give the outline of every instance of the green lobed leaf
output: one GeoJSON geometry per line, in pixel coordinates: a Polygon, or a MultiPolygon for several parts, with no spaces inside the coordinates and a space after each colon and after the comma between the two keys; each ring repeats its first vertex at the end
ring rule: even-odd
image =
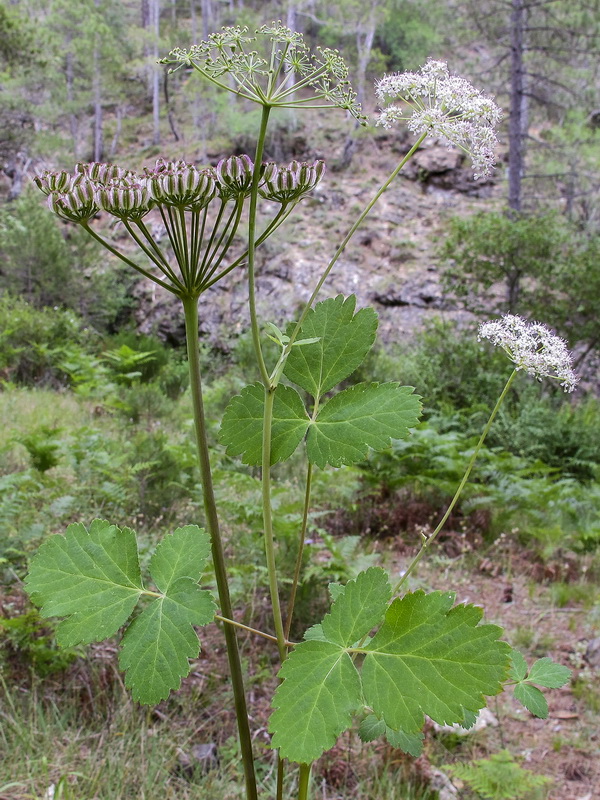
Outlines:
{"type": "Polygon", "coordinates": [[[192,625],[203,625],[213,619],[215,607],[211,594],[196,585],[210,552],[210,536],[197,526],[186,526],[165,537],[157,547],[150,561],[150,574],[159,592],[149,591],[142,585],[135,534],[128,528],[122,529],[103,521],[95,520],[88,530],[81,524],[70,525],[65,536],[52,536],[42,546],[33,560],[26,583],[33,602],[42,606],[41,615],[67,617],[57,625],[57,640],[64,646],[102,640],[112,635],[125,624],[141,595],[151,598],[146,608],[130,625],[123,636],[120,663],[126,674],[126,685],[133,689],[133,698],[144,703],[156,703],[180,686],[181,678],[189,672],[189,658],[198,654],[200,644],[192,625]]]}
{"type": "Polygon", "coordinates": [[[395,381],[383,384],[362,383],[340,392],[323,406],[308,431],[307,444],[308,459],[322,469],[327,464],[337,466],[352,464],[365,458],[370,447],[376,450],[389,446],[392,438],[399,439],[407,436],[410,428],[417,424],[421,410],[420,398],[413,394],[413,388],[401,386],[395,381]]]}
{"type": "MultiPolygon", "coordinates": [[[[264,405],[264,387],[260,382],[247,386],[229,402],[223,417],[219,439],[227,448],[227,453],[232,456],[241,455],[243,463],[251,465],[260,465],[262,458],[263,419],[264,405]]],[[[303,439],[309,424],[309,420],[299,394],[291,387],[279,385],[275,392],[273,416],[271,455],[271,465],[290,457],[303,439]]]]}
{"type": "Polygon", "coordinates": [[[402,730],[395,731],[386,726],[386,738],[391,746],[417,758],[422,754],[424,733],[407,733],[402,730]]]}
{"type": "Polygon", "coordinates": [[[310,763],[334,745],[339,735],[350,726],[353,712],[362,705],[360,678],[350,656],[339,645],[325,641],[311,640],[297,644],[279,671],[279,676],[283,681],[276,690],[273,701],[274,710],[269,721],[269,729],[273,734],[272,745],[280,750],[281,757],[300,763],[310,763]]]}
{"type": "Polygon", "coordinates": [[[460,723],[464,720],[466,711],[477,711],[485,705],[484,695],[494,695],[500,692],[509,666],[510,646],[497,640],[503,631],[495,625],[480,625],[482,610],[472,605],[462,605],[452,608],[454,596],[446,591],[427,594],[420,590],[395,600],[389,607],[384,624],[365,649],[367,653],[363,664],[362,677],[365,700],[377,715],[383,717],[390,728],[416,734],[422,727],[425,713],[440,724],[460,723]]]}
{"type": "Polygon", "coordinates": [[[524,657],[518,650],[512,649],[511,656],[511,665],[509,677],[513,680],[520,682],[526,677],[528,668],[524,657]]]}
{"type": "Polygon", "coordinates": [[[420,756],[422,752],[424,735],[422,733],[414,734],[408,734],[403,731],[394,731],[386,725],[384,720],[379,718],[373,714],[369,714],[366,718],[361,721],[358,731],[359,736],[363,742],[370,742],[384,735],[391,746],[415,757],[420,756]]]}
{"type": "Polygon", "coordinates": [[[42,617],[66,617],[57,625],[57,640],[61,646],[70,647],[80,643],[100,641],[114,634],[127,621],[143,590],[135,534],[128,528],[121,529],[105,521],[94,520],[88,530],[80,523],[70,525],[64,536],[58,534],[48,537],[32,560],[25,584],[33,602],[41,608],[42,617]]]}
{"type": "Polygon", "coordinates": [[[352,713],[362,705],[359,675],[350,657],[344,649],[366,634],[382,620],[391,594],[391,589],[385,570],[373,566],[342,587],[336,587],[336,600],[320,625],[316,625],[307,631],[307,640],[296,646],[284,664],[279,674],[283,681],[277,689],[273,704],[276,710],[271,716],[269,727],[274,734],[273,747],[280,747],[282,756],[301,763],[309,763],[334,744],[339,734],[349,727],[352,713]],[[340,688],[335,684],[336,679],[342,681],[340,688]]]}
{"type": "Polygon", "coordinates": [[[527,676],[527,681],[548,688],[559,688],[566,684],[570,679],[571,675],[571,670],[564,666],[556,663],[549,657],[544,657],[534,662],[527,676]]]}
{"type": "Polygon", "coordinates": [[[211,551],[210,538],[205,531],[194,525],[188,525],[175,530],[172,535],[168,535],[158,544],[150,561],[149,569],[152,578],[161,593],[168,593],[170,585],[181,578],[190,578],[198,580],[205,567],[211,551]]]}
{"type": "Polygon", "coordinates": [[[119,662],[120,666],[125,672],[125,683],[132,691],[133,699],[144,704],[155,704],[168,697],[170,691],[180,688],[182,678],[188,674],[190,668],[188,659],[197,657],[201,646],[192,625],[205,625],[214,618],[215,604],[209,591],[200,589],[193,579],[184,576],[172,582],[164,596],[155,599],[148,606],[131,624],[123,636],[119,662]]]}
{"type": "Polygon", "coordinates": [[[359,737],[362,741],[367,743],[373,741],[386,733],[386,725],[384,720],[380,719],[375,714],[370,714],[362,720],[359,726],[358,733],[359,737]]]}
{"type": "Polygon", "coordinates": [[[373,567],[361,573],[343,587],[343,591],[337,591],[336,599],[331,608],[330,613],[326,615],[321,624],[323,634],[327,640],[345,647],[351,646],[382,621],[391,595],[391,587],[386,572],[378,567],[373,567]]]}
{"type": "Polygon", "coordinates": [[[303,338],[317,339],[314,344],[291,350],[287,359],[284,371],[285,375],[315,398],[319,398],[351,374],[362,362],[375,340],[378,322],[377,315],[372,308],[363,308],[355,314],[356,298],[353,294],[347,298],[340,295],[317,304],[308,314],[302,326],[300,334],[303,338]]]}
{"type": "Polygon", "coordinates": [[[549,711],[546,699],[541,691],[537,688],[526,683],[522,683],[515,686],[514,692],[515,697],[535,716],[546,720],[549,711]]]}

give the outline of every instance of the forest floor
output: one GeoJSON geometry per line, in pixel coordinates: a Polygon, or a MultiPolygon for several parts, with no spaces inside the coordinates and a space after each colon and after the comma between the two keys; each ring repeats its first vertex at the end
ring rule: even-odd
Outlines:
{"type": "MultiPolygon", "coordinates": [[[[436,770],[455,762],[470,762],[507,749],[524,768],[552,780],[547,800],[597,800],[600,781],[598,713],[600,709],[599,662],[586,663],[586,647],[598,634],[598,589],[583,582],[585,562],[546,563],[520,548],[514,538],[504,537],[488,550],[466,545],[460,555],[446,556],[449,538],[411,580],[411,588],[453,590],[458,602],[473,603],[485,608],[485,621],[501,625],[509,642],[522,651],[529,663],[546,655],[574,670],[569,686],[547,692],[550,711],[547,720],[533,718],[508,692],[488,702],[492,715],[483,729],[467,734],[436,730],[427,722],[424,754],[416,762],[380,742],[365,746],[354,732],[342,737],[333,751],[314,766],[315,797],[323,800],[427,798],[427,792],[387,795],[378,784],[384,772],[402,775],[408,786],[425,786],[436,770]],[[553,583],[550,576],[560,577],[563,583],[553,583]],[[557,595],[556,586],[562,586],[563,596],[557,595]]],[[[0,796],[3,800],[52,799],[47,787],[65,784],[64,798],[83,800],[136,797],[128,788],[131,772],[140,768],[140,748],[155,788],[162,787],[164,797],[230,799],[240,797],[235,725],[221,632],[214,625],[202,631],[203,650],[180,691],[154,709],[144,710],[132,703],[124,692],[116,660],[116,642],[92,646],[66,669],[42,681],[20,664],[17,653],[4,671],[5,697],[0,696],[4,733],[0,738],[0,796]],[[103,789],[107,762],[116,775],[122,769],[122,792],[103,789]],[[21,746],[15,750],[12,726],[30,726],[20,732],[21,746]],[[95,774],[95,792],[85,790],[95,774]]],[[[242,636],[254,741],[262,765],[263,787],[267,787],[273,768],[267,726],[276,654],[249,636],[242,636]]],[[[369,544],[392,573],[402,570],[414,550],[398,537],[369,544]]],[[[262,591],[257,591],[248,607],[238,607],[239,618],[269,629],[262,591]]],[[[0,615],[26,608],[25,596],[15,588],[0,595],[0,615]]],[[[477,798],[456,778],[457,798],[477,798]]],[[[137,796],[154,797],[148,789],[137,796]]]]}

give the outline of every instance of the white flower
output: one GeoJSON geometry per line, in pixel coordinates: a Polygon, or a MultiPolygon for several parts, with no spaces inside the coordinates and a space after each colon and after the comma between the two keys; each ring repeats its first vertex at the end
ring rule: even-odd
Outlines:
{"type": "Polygon", "coordinates": [[[539,379],[549,377],[558,379],[566,391],[573,392],[579,379],[572,368],[572,357],[564,340],[557,336],[544,324],[535,322],[530,323],[518,316],[507,314],[499,320],[484,323],[480,326],[478,339],[487,338],[494,344],[503,348],[518,370],[525,370],[539,379]]]}
{"type": "Polygon", "coordinates": [[[502,113],[491,97],[486,97],[466,80],[458,76],[450,75],[446,63],[430,59],[418,72],[387,75],[376,83],[376,94],[382,105],[388,98],[402,101],[409,109],[392,104],[382,109],[377,124],[388,128],[397,121],[407,121],[407,126],[415,135],[432,132],[450,145],[454,144],[469,154],[473,161],[476,178],[488,175],[495,162],[495,148],[497,144],[495,129],[502,117],[502,113]]]}

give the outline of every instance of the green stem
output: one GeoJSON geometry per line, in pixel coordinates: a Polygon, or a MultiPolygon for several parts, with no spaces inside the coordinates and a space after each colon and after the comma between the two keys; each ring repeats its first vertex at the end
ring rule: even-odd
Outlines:
{"type": "MultiPolygon", "coordinates": [[[[235,620],[227,618],[217,614],[215,614],[215,619],[224,623],[231,625],[269,640],[276,643],[277,639],[275,636],[246,625],[235,620]]],[[[163,596],[157,593],[156,593],[145,592],[159,597],[163,596]]],[[[292,647],[294,643],[286,642],[286,646],[292,647]]]]}
{"type": "Polygon", "coordinates": [[[301,764],[299,770],[299,783],[298,800],[308,800],[309,794],[308,794],[310,778],[311,764],[301,764]]]}
{"type": "MultiPolygon", "coordinates": [[[[211,537],[212,555],[221,610],[225,618],[233,619],[233,612],[229,592],[224,553],[219,524],[213,486],[202,393],[201,375],[199,363],[198,298],[186,296],[182,298],[184,308],[187,348],[190,376],[196,440],[202,483],[204,506],[207,526],[211,537]]],[[[230,670],[246,785],[246,800],[258,800],[252,745],[244,688],[241,662],[235,630],[231,625],[225,625],[224,629],[230,670]]]]}
{"type": "Polygon", "coordinates": [[[262,495],[265,550],[270,593],[279,654],[282,663],[287,655],[286,644],[287,638],[284,631],[279,594],[276,567],[274,534],[272,519],[271,492],[271,471],[270,460],[273,414],[274,398],[274,390],[265,387],[265,399],[263,423],[263,436],[262,495]]]}
{"type": "Polygon", "coordinates": [[[384,183],[380,187],[372,198],[367,204],[342,241],[318,282],[311,296],[307,302],[293,330],[289,341],[270,378],[270,385],[277,385],[282,374],[285,362],[306,317],[325,281],[350,240],[378,200],[389,187],[400,171],[420,146],[429,133],[425,132],[418,139],[384,183]]]}
{"type": "Polygon", "coordinates": [[[171,293],[179,296],[178,288],[168,284],[156,276],[142,268],[115,248],[106,240],[100,236],[90,227],[86,224],[82,223],[82,227],[95,239],[101,244],[110,252],[121,260],[126,264],[134,269],[145,277],[161,286],[171,293]]]}
{"type": "MultiPolygon", "coordinates": [[[[256,146],[253,178],[250,197],[248,235],[248,272],[249,294],[249,307],[251,324],[252,339],[262,381],[267,389],[270,384],[270,378],[261,349],[259,325],[256,310],[255,285],[255,260],[256,238],[256,226],[258,195],[258,187],[260,179],[260,171],[270,111],[270,107],[263,105],[260,127],[256,146]]],[[[263,459],[270,468],[270,453],[263,453],[263,459]]]]}
{"type": "Polygon", "coordinates": [[[431,535],[425,538],[420,549],[393,590],[393,594],[397,594],[400,589],[423,557],[426,551],[439,534],[450,515],[458,500],[468,480],[476,460],[494,420],[517,374],[517,370],[513,370],[504,387],[489,418],[477,444],[469,460],[467,468],[459,485],[444,515],[431,535]]]}
{"type": "Polygon", "coordinates": [[[307,468],[303,514],[297,555],[292,586],[290,593],[286,615],[285,638],[289,639],[298,585],[302,566],[304,546],[307,530],[308,515],[309,511],[312,477],[312,465],[309,461],[307,468]]]}

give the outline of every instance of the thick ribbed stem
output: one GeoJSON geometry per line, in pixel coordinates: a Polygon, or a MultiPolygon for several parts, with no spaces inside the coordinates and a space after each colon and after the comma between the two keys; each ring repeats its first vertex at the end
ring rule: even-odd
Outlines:
{"type": "Polygon", "coordinates": [[[299,770],[299,785],[298,800],[308,800],[309,794],[308,794],[310,779],[311,764],[301,764],[299,770]]]}
{"type": "MultiPolygon", "coordinates": [[[[196,297],[182,298],[184,308],[187,346],[196,439],[203,491],[203,498],[207,527],[211,537],[212,554],[220,605],[223,616],[232,620],[233,614],[229,592],[223,548],[213,487],[203,403],[201,377],[199,361],[198,302],[196,297]]],[[[251,739],[244,688],[241,662],[235,630],[231,625],[225,625],[224,629],[230,670],[246,785],[246,800],[258,800],[251,739]]]]}

